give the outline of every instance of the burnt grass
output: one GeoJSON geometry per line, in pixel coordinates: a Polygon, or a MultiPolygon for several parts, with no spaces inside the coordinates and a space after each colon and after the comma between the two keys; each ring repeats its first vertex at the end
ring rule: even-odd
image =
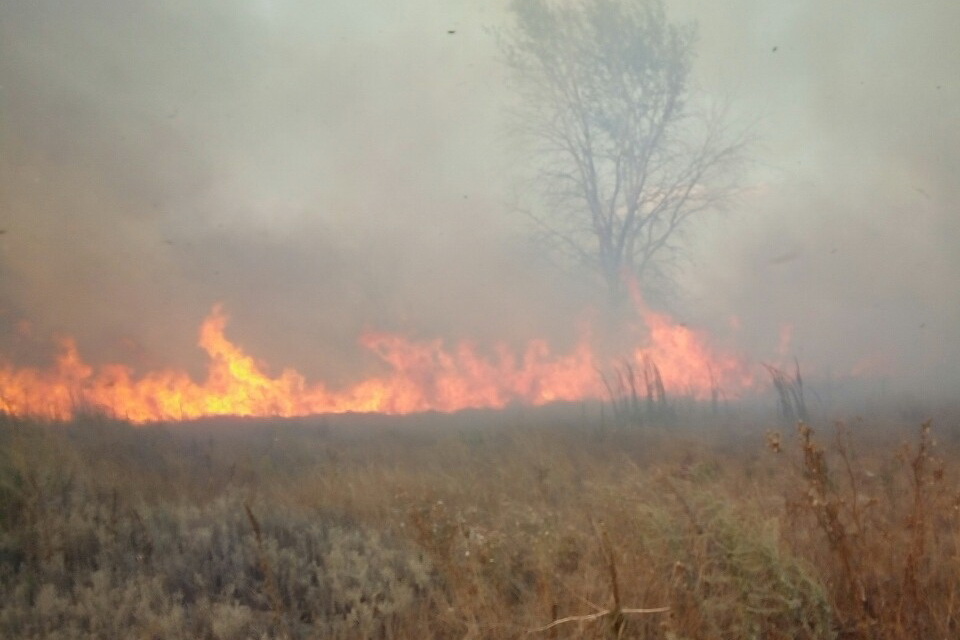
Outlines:
{"type": "Polygon", "coordinates": [[[399,417],[353,416],[283,420],[224,419],[138,427],[92,414],[64,424],[0,418],[0,638],[173,638],[196,639],[297,638],[957,638],[960,612],[960,422],[949,411],[931,421],[882,416],[789,426],[762,412],[687,408],[655,423],[615,424],[582,407],[399,417]]]}

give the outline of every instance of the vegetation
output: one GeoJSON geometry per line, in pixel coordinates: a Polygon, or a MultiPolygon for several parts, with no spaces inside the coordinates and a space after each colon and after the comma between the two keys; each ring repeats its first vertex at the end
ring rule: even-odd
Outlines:
{"type": "Polygon", "coordinates": [[[957,636],[960,542],[957,440],[937,446],[931,426],[857,421],[831,429],[765,433],[763,420],[712,412],[695,420],[680,411],[669,426],[590,428],[585,419],[529,412],[507,423],[502,414],[413,417],[393,420],[357,417],[318,421],[224,421],[137,429],[90,414],[64,426],[6,420],[0,427],[0,637],[9,638],[584,638],[940,638],[957,636]]]}
{"type": "Polygon", "coordinates": [[[722,108],[707,112],[697,105],[690,78],[695,40],[694,26],[670,24],[661,0],[592,0],[574,3],[545,0],[512,0],[513,28],[502,35],[501,46],[519,97],[514,119],[519,133],[530,142],[539,171],[534,181],[545,199],[540,211],[528,212],[544,245],[598,275],[614,304],[626,298],[628,281],[636,279],[648,294],[672,289],[672,275],[687,243],[685,235],[700,216],[727,203],[747,154],[747,135],[732,132],[722,108]]]}

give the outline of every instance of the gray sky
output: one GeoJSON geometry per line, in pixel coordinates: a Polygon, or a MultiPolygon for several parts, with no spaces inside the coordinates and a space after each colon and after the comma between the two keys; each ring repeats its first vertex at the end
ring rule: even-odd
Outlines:
{"type": "MultiPolygon", "coordinates": [[[[511,97],[490,31],[506,24],[505,1],[359,0],[348,2],[279,0],[187,2],[0,0],[0,229],[0,326],[7,355],[27,362],[46,352],[36,347],[53,333],[74,335],[91,361],[121,360],[139,367],[179,364],[198,372],[203,358],[194,345],[198,325],[213,303],[222,300],[233,318],[228,334],[274,367],[293,366],[312,378],[347,379],[370,364],[354,342],[364,327],[404,331],[413,335],[518,340],[541,335],[568,342],[591,298],[588,288],[531,251],[513,207],[527,162],[504,122],[511,97]],[[15,321],[30,319],[34,338],[14,333],[15,321]]],[[[681,320],[711,329],[721,344],[734,345],[758,360],[774,356],[783,324],[793,325],[792,351],[817,371],[842,375],[867,366],[922,382],[952,380],[960,353],[960,181],[960,43],[960,3],[941,1],[885,0],[834,2],[672,0],[671,16],[700,23],[695,79],[706,97],[730,100],[737,122],[755,122],[760,143],[743,194],[732,210],[701,225],[675,310],[681,320]]]]}

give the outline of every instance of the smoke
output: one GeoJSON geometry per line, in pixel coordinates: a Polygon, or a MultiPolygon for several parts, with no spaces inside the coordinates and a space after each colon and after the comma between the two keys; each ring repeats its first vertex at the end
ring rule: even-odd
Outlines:
{"type": "Polygon", "coordinates": [[[455,7],[422,12],[381,2],[345,7],[340,3],[137,3],[101,1],[67,7],[56,2],[6,3],[2,23],[3,173],[2,299],[10,318],[24,316],[38,322],[37,332],[73,334],[96,361],[125,356],[121,344],[138,343],[146,365],[196,363],[193,332],[213,303],[222,300],[235,319],[232,331],[251,351],[315,374],[337,372],[355,356],[355,336],[367,326],[442,333],[502,334],[508,307],[521,331],[537,332],[529,305],[520,305],[536,287],[545,306],[550,306],[550,276],[540,275],[504,208],[504,140],[499,100],[502,78],[482,12],[455,7]]]}
{"type": "Polygon", "coordinates": [[[960,355],[960,299],[952,293],[960,270],[957,171],[960,167],[960,85],[955,81],[960,45],[951,33],[960,18],[960,7],[944,2],[763,3],[746,0],[722,8],[705,3],[677,3],[701,21],[700,83],[706,90],[756,108],[760,138],[755,174],[735,213],[705,233],[698,272],[691,277],[706,315],[740,314],[748,342],[774,344],[778,324],[794,326],[792,350],[809,366],[835,376],[869,372],[877,377],[900,378],[922,394],[946,393],[957,384],[955,363],[960,355]]]}
{"type": "MultiPolygon", "coordinates": [[[[505,118],[511,97],[490,31],[506,24],[505,3],[372,0],[348,3],[280,0],[147,3],[106,0],[69,4],[42,0],[0,5],[0,310],[4,354],[36,360],[45,335],[73,335],[92,362],[120,360],[141,368],[184,365],[196,372],[203,358],[194,345],[196,328],[213,303],[222,301],[233,319],[228,333],[263,360],[337,382],[370,365],[358,355],[355,338],[366,327],[488,340],[542,336],[571,341],[584,309],[595,300],[583,282],[555,268],[523,240],[524,223],[510,206],[526,159],[509,136],[505,118]]],[[[758,359],[774,359],[785,324],[794,327],[790,352],[824,376],[859,372],[909,377],[918,385],[956,383],[953,364],[960,355],[960,298],[954,293],[959,269],[960,84],[956,82],[960,9],[948,2],[787,2],[674,0],[671,15],[700,22],[696,80],[706,95],[731,101],[740,121],[755,120],[760,144],[736,206],[699,229],[675,313],[758,359]]]]}

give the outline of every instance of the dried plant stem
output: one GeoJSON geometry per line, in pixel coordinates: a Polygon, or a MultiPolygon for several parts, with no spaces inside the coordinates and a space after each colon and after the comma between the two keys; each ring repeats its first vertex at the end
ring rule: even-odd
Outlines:
{"type": "Polygon", "coordinates": [[[596,613],[567,617],[555,620],[548,624],[530,631],[530,633],[544,632],[565,624],[576,622],[589,622],[609,618],[609,629],[612,636],[617,638],[621,637],[625,628],[625,615],[639,615],[665,613],[670,611],[670,607],[644,608],[622,608],[621,603],[621,596],[619,586],[615,555],[605,525],[601,522],[596,527],[598,531],[607,565],[613,600],[613,607],[596,613]]]}
{"type": "MultiPolygon", "coordinates": [[[[275,576],[271,568],[265,552],[260,525],[248,503],[244,502],[244,508],[254,533],[257,546],[259,568],[264,576],[266,592],[272,608],[276,622],[281,628],[285,627],[284,607],[275,576]]],[[[290,635],[285,633],[284,638],[290,635]]]]}
{"type": "Polygon", "coordinates": [[[922,565],[926,556],[927,512],[927,497],[925,489],[928,483],[928,466],[931,459],[932,438],[931,433],[931,421],[927,420],[921,426],[917,453],[910,462],[913,501],[908,523],[910,531],[910,545],[905,562],[901,606],[901,619],[913,618],[912,623],[916,625],[923,609],[923,596],[921,586],[922,565]]]}
{"type": "Polygon", "coordinates": [[[556,620],[544,626],[531,630],[531,633],[538,632],[544,632],[564,624],[575,622],[588,622],[597,620],[617,613],[625,615],[638,614],[642,615],[647,614],[651,614],[666,613],[670,611],[671,607],[660,607],[656,608],[624,608],[616,611],[612,609],[591,614],[576,616],[571,616],[556,620]]]}

